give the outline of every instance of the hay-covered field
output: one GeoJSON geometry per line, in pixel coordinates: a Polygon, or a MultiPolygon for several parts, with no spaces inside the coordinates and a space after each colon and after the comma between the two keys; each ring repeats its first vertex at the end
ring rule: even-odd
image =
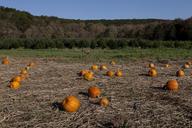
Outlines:
{"type": "MultiPolygon", "coordinates": [[[[11,65],[0,65],[0,127],[5,128],[60,128],[64,127],[69,128],[92,128],[129,127],[171,127],[175,128],[188,127],[192,127],[192,78],[190,75],[192,68],[186,69],[185,68],[186,76],[181,78],[176,77],[175,72],[188,60],[169,60],[165,61],[149,60],[141,60],[117,63],[117,65],[113,66],[108,64],[108,68],[115,71],[119,68],[123,70],[124,76],[119,78],[116,77],[112,78],[102,75],[106,72],[99,71],[94,73],[96,77],[94,81],[87,81],[78,76],[77,74],[80,70],[89,68],[92,64],[92,63],[83,64],[78,62],[72,63],[66,63],[64,59],[46,58],[20,58],[11,57],[11,65]],[[32,60],[37,65],[29,71],[30,77],[26,80],[22,82],[21,88],[17,90],[13,90],[7,87],[9,79],[19,73],[19,70],[32,60]],[[61,109],[59,103],[62,102],[65,97],[73,94],[79,98],[81,102],[81,106],[78,112],[72,113],[67,113],[61,109]],[[98,99],[87,98],[87,90],[91,85],[96,85],[102,89],[102,96],[107,96],[110,100],[110,105],[105,108],[102,107],[97,104],[98,99]],[[177,79],[180,85],[180,88],[178,92],[172,92],[161,89],[169,79],[177,79]],[[158,73],[158,77],[152,78],[146,75],[148,71],[147,65],[151,62],[155,63],[157,65],[158,73]],[[169,63],[173,66],[169,68],[164,68],[164,63],[169,63]]],[[[95,63],[99,65],[104,63],[95,63]]]]}

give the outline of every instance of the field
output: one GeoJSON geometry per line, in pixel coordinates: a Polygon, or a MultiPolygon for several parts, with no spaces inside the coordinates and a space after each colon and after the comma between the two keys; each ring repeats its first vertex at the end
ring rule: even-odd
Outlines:
{"type": "Polygon", "coordinates": [[[96,127],[101,128],[120,127],[124,128],[129,127],[171,127],[175,128],[188,127],[192,127],[192,89],[191,82],[192,84],[191,67],[185,70],[186,76],[180,78],[175,75],[177,70],[187,61],[192,60],[192,51],[183,49],[142,49],[134,48],[119,50],[106,50],[74,49],[70,50],[66,49],[62,50],[57,49],[43,50],[26,50],[22,49],[18,50],[0,50],[0,57],[9,56],[11,63],[10,65],[0,65],[0,127],[5,128],[60,128],[64,127],[71,128],[92,128],[96,127]],[[122,69],[124,76],[110,78],[104,75],[106,71],[99,71],[95,72],[95,80],[91,81],[87,81],[76,74],[83,69],[89,69],[93,63],[98,65],[107,64],[109,69],[113,70],[122,69]],[[22,82],[22,86],[17,90],[12,90],[8,86],[10,78],[18,74],[20,69],[32,61],[37,65],[29,71],[29,78],[22,82]],[[97,104],[98,99],[89,98],[87,95],[87,90],[91,85],[96,85],[102,89],[102,96],[107,96],[110,100],[110,106],[103,108],[97,104]],[[60,102],[62,102],[65,97],[73,94],[79,98],[81,102],[81,106],[78,112],[72,113],[65,112],[60,106],[60,102]],[[171,79],[177,79],[181,88],[176,92],[168,91],[161,88],[171,79]],[[157,66],[158,73],[158,77],[149,77],[147,74],[149,69],[147,65],[152,62],[157,66]],[[116,60],[117,64],[113,66],[108,63],[112,60],[116,60]],[[167,68],[163,65],[170,63],[171,67],[167,68]]]}

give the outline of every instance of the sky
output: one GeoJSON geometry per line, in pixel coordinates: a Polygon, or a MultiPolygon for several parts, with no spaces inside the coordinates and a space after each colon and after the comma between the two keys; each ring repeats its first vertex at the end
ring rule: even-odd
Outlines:
{"type": "Polygon", "coordinates": [[[0,0],[0,6],[15,8],[19,10],[23,10],[29,12],[34,15],[40,16],[41,15],[52,16],[56,16],[61,18],[72,19],[144,19],[150,18],[165,19],[171,19],[180,18],[184,19],[188,18],[192,16],[192,0],[0,0]]]}

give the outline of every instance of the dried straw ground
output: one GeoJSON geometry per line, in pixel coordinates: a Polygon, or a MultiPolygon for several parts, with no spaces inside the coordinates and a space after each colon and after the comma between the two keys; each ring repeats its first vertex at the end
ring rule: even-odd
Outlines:
{"type": "Polygon", "coordinates": [[[91,64],[85,65],[79,63],[69,64],[61,60],[47,59],[33,59],[38,65],[30,71],[30,77],[22,83],[22,87],[18,90],[12,90],[7,87],[10,78],[19,72],[20,68],[27,64],[30,60],[16,58],[12,60],[12,64],[8,66],[0,65],[0,128],[58,128],[90,128],[131,127],[167,127],[171,128],[192,127],[192,77],[189,76],[191,69],[185,70],[187,77],[179,78],[175,77],[175,72],[184,61],[169,61],[173,66],[170,68],[163,68],[163,62],[155,62],[158,66],[159,77],[151,78],[145,75],[149,69],[145,66],[150,62],[148,61],[130,62],[126,64],[113,66],[109,66],[110,69],[115,69],[119,68],[123,69],[125,76],[121,78],[109,78],[102,75],[104,72],[96,73],[96,80],[89,82],[82,79],[76,74],[82,69],[89,68],[91,64]],[[103,92],[102,95],[110,98],[111,102],[109,107],[103,108],[96,104],[97,99],[89,99],[86,94],[88,87],[92,85],[100,86],[103,92]],[[67,113],[60,108],[59,104],[67,95],[75,95],[81,100],[81,107],[79,111],[75,113],[67,113]],[[180,86],[180,90],[177,92],[170,92],[161,89],[169,79],[178,79],[180,86]]]}

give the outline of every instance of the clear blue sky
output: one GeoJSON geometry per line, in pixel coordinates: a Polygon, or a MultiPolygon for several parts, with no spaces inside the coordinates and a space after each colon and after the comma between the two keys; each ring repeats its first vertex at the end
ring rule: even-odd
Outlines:
{"type": "Polygon", "coordinates": [[[32,14],[36,15],[40,15],[57,16],[62,18],[79,19],[117,19],[148,18],[158,18],[169,19],[182,18],[184,19],[192,16],[192,0],[0,0],[0,5],[3,6],[15,8],[20,10],[24,10],[29,12],[32,14]]]}

